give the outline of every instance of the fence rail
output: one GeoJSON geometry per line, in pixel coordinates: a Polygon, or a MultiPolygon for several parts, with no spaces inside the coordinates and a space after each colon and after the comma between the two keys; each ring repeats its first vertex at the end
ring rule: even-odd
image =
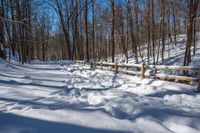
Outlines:
{"type": "MultiPolygon", "coordinates": [[[[115,63],[101,62],[96,62],[96,65],[101,67],[100,68],[102,69],[109,66],[113,68],[115,72],[116,73],[120,72],[130,74],[139,75],[141,79],[145,79],[147,77],[153,77],[165,79],[177,80],[184,81],[193,82],[197,82],[198,86],[197,90],[200,92],[200,67],[196,68],[198,67],[184,66],[170,66],[158,65],[154,65],[136,64],[119,64],[115,63]],[[152,73],[146,73],[144,72],[148,69],[163,70],[170,70],[189,71],[193,71],[198,72],[198,76],[197,78],[195,77],[184,76],[172,75],[152,73]],[[138,71],[130,70],[129,71],[128,68],[135,68],[139,68],[138,71]],[[123,69],[118,69],[120,68],[127,68],[127,69],[128,70],[123,69]]],[[[87,64],[83,61],[76,61],[76,63],[83,64],[87,64]]],[[[90,64],[92,68],[92,66],[94,64],[90,64]]]]}

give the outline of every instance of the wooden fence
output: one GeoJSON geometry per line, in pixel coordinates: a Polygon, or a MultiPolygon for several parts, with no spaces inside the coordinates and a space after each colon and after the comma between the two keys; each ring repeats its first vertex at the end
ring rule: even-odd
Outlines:
{"type": "MultiPolygon", "coordinates": [[[[139,75],[141,79],[145,79],[147,77],[154,77],[164,79],[178,80],[181,81],[195,82],[198,84],[198,88],[197,89],[199,93],[200,91],[200,66],[199,68],[195,67],[187,66],[170,66],[158,65],[154,65],[136,64],[120,64],[116,63],[100,62],[96,62],[96,65],[101,67],[99,68],[102,69],[105,67],[111,67],[115,72],[116,73],[120,72],[130,74],[139,75]],[[146,73],[144,72],[148,69],[161,70],[169,70],[190,71],[195,71],[198,73],[198,77],[197,78],[195,77],[184,76],[172,75],[152,73],[146,73]],[[130,68],[138,68],[138,71],[130,70],[127,69],[130,68]],[[121,68],[128,68],[126,69],[119,69],[121,68]]],[[[75,62],[83,65],[87,64],[83,61],[77,61],[75,62]]],[[[93,66],[93,63],[90,63],[91,67],[93,66]]]]}

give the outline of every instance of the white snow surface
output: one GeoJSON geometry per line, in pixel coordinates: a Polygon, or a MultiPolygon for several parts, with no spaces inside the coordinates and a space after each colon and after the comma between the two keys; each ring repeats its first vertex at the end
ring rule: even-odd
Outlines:
{"type": "Polygon", "coordinates": [[[30,64],[21,65],[14,61],[10,63],[5,61],[0,60],[0,133],[80,133],[94,133],[98,132],[109,133],[120,133],[124,132],[139,133],[200,133],[200,94],[193,92],[196,88],[193,86],[170,82],[151,79],[140,80],[140,78],[120,73],[116,75],[110,71],[95,70],[85,66],[80,66],[69,61],[53,62],[46,63],[34,62],[30,64]]]}
{"type": "MultiPolygon", "coordinates": [[[[17,58],[12,58],[11,62],[0,60],[0,133],[97,133],[162,133],[200,133],[200,94],[195,92],[196,86],[187,85],[178,83],[153,79],[145,79],[141,81],[139,77],[118,73],[117,75],[110,71],[103,71],[98,69],[94,70],[86,66],[80,66],[70,61],[55,61],[43,63],[35,61],[30,64],[21,65],[17,63],[17,58]]],[[[185,35],[179,35],[177,39],[177,47],[166,39],[166,44],[165,59],[163,63],[159,59],[159,64],[168,65],[182,65],[183,61],[186,39],[185,35]]],[[[192,56],[192,61],[189,65],[197,67],[200,65],[200,40],[197,35],[197,52],[195,56],[192,56]]],[[[124,63],[124,56],[119,54],[116,58],[117,62],[124,63]]],[[[129,51],[129,63],[135,63],[133,54],[129,51]]],[[[176,71],[157,71],[168,74],[180,74],[176,71]]],[[[147,53],[145,45],[141,47],[143,56],[146,57],[147,53]]],[[[145,57],[142,61],[147,62],[145,57]]],[[[142,62],[141,58],[138,62],[142,62]]],[[[152,57],[150,61],[152,62],[152,57]]]]}

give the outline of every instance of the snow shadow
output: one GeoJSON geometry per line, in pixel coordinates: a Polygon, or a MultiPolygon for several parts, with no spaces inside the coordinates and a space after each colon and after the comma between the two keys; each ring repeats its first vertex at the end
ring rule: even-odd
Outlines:
{"type": "Polygon", "coordinates": [[[27,117],[17,115],[9,113],[4,113],[0,112],[0,132],[5,133],[74,133],[78,132],[85,133],[121,133],[123,132],[110,130],[104,129],[97,129],[81,126],[73,124],[66,123],[62,123],[49,121],[43,120],[27,117]]]}
{"type": "Polygon", "coordinates": [[[7,86],[11,86],[11,87],[15,85],[16,86],[25,86],[23,87],[28,86],[32,86],[37,88],[40,87],[48,88],[57,89],[66,89],[66,86],[58,86],[48,85],[37,83],[36,83],[32,81],[29,83],[24,83],[13,80],[6,81],[4,80],[0,80],[0,84],[5,84],[3,85],[7,84],[7,86]]]}
{"type": "Polygon", "coordinates": [[[85,106],[85,108],[88,106],[84,103],[70,104],[66,102],[56,101],[50,104],[40,103],[39,100],[43,99],[41,98],[37,98],[29,100],[22,100],[11,98],[0,98],[1,101],[10,102],[10,105],[15,105],[16,103],[22,105],[18,107],[20,108],[16,108],[14,107],[10,109],[12,110],[16,109],[19,110],[23,110],[26,106],[31,108],[34,109],[42,109],[57,110],[64,109],[77,110],[90,111],[87,109],[84,109],[85,106]]]}
{"type": "Polygon", "coordinates": [[[43,65],[42,69],[41,66],[35,66],[37,65],[30,66],[30,64],[27,64],[23,65],[19,63],[17,63],[5,61],[5,64],[10,68],[18,70],[24,70],[25,67],[25,69],[34,70],[61,70],[61,69],[57,67],[52,65],[53,66],[47,65],[43,65]]]}
{"type": "Polygon", "coordinates": [[[196,94],[195,93],[190,91],[184,92],[177,91],[173,90],[164,90],[166,91],[159,92],[152,94],[147,95],[145,96],[154,97],[162,98],[166,96],[166,95],[170,96],[174,95],[178,95],[185,94],[195,96],[196,94]]]}

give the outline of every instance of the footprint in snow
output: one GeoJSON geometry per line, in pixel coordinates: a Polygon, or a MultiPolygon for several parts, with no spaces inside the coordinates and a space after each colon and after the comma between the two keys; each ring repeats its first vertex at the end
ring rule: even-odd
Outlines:
{"type": "Polygon", "coordinates": [[[9,106],[7,107],[7,111],[18,110],[23,110],[24,107],[21,106],[17,104],[13,104],[15,105],[9,106]]]}
{"type": "Polygon", "coordinates": [[[77,97],[81,95],[80,90],[76,88],[72,88],[69,92],[69,94],[70,96],[77,97]]]}
{"type": "Polygon", "coordinates": [[[126,119],[131,118],[128,116],[130,115],[125,112],[117,108],[111,107],[111,110],[109,111],[113,117],[120,119],[126,119]]]}

